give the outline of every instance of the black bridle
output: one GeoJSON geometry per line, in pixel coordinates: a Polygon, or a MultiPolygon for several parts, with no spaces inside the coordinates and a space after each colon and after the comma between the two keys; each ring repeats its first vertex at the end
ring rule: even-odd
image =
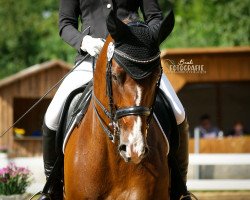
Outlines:
{"type": "Polygon", "coordinates": [[[118,121],[120,119],[126,116],[135,115],[143,116],[147,117],[147,129],[149,128],[150,120],[151,122],[153,112],[153,108],[158,90],[160,82],[162,71],[162,70],[156,85],[156,90],[153,103],[151,107],[139,106],[133,106],[121,108],[117,109],[117,108],[114,103],[113,97],[112,84],[112,60],[114,53],[116,53],[124,57],[124,58],[133,60],[134,62],[141,63],[145,63],[145,62],[149,63],[155,61],[156,59],[160,59],[160,54],[159,54],[152,59],[145,61],[136,60],[136,59],[130,57],[126,54],[122,52],[115,49],[113,43],[111,42],[108,47],[107,56],[106,79],[106,94],[108,98],[109,102],[109,109],[108,111],[105,107],[95,95],[93,90],[93,108],[104,131],[112,142],[116,141],[118,135],[120,135],[120,127],[118,121]],[[113,132],[110,131],[110,130],[101,117],[96,107],[96,104],[100,105],[99,106],[105,114],[110,120],[110,122],[109,126],[113,126],[113,132]]]}

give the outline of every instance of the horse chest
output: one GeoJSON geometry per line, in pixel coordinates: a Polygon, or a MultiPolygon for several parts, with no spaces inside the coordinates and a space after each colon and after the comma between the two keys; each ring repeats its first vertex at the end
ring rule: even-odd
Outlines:
{"type": "Polygon", "coordinates": [[[120,176],[113,176],[114,180],[110,182],[111,184],[110,190],[107,196],[101,199],[114,200],[112,199],[119,200],[153,200],[151,199],[168,200],[168,186],[169,184],[167,176],[160,176],[165,173],[160,173],[151,169],[150,174],[149,171],[150,169],[145,170],[144,166],[142,169],[135,169],[120,171],[120,176]]]}
{"type": "MultiPolygon", "coordinates": [[[[156,191],[164,185],[166,192],[167,190],[167,185],[166,180],[160,177],[156,170],[151,169],[151,173],[155,173],[153,177],[144,167],[138,168],[131,167],[130,169],[126,168],[118,168],[115,170],[108,168],[111,167],[104,164],[97,166],[92,166],[86,172],[84,177],[85,181],[82,181],[81,187],[82,189],[82,195],[87,198],[87,197],[91,197],[95,199],[120,200],[140,200],[161,199],[156,197],[160,194],[156,191]]],[[[123,166],[128,165],[127,163],[123,166]]],[[[164,199],[168,198],[163,198],[164,199]]]]}
{"type": "Polygon", "coordinates": [[[115,200],[150,200],[154,199],[165,200],[169,199],[168,194],[169,178],[167,162],[165,155],[161,155],[165,152],[163,145],[157,145],[153,142],[148,145],[156,147],[151,149],[151,153],[148,157],[146,161],[138,165],[131,163],[125,163],[124,161],[117,152],[117,147],[109,141],[105,142],[106,135],[98,133],[93,133],[94,137],[88,137],[90,133],[86,134],[85,127],[81,127],[83,128],[71,135],[71,139],[68,144],[71,148],[66,149],[65,160],[65,191],[67,200],[76,199],[92,199],[115,200]]]}
{"type": "Polygon", "coordinates": [[[121,191],[119,190],[115,190],[111,193],[110,194],[106,199],[107,200],[115,200],[113,199],[120,200],[134,200],[149,199],[147,193],[148,192],[143,191],[138,188],[129,188],[129,189],[121,191]]]}

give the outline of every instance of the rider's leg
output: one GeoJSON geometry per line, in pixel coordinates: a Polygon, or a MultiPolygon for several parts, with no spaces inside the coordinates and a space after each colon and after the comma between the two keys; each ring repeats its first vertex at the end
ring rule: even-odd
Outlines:
{"type": "Polygon", "coordinates": [[[66,77],[58,89],[45,114],[45,121],[43,127],[43,154],[45,174],[47,178],[50,176],[52,170],[57,157],[55,146],[56,131],[57,131],[59,124],[59,120],[63,106],[69,94],[75,89],[80,87],[91,80],[93,76],[92,67],[92,62],[88,61],[84,61],[72,72],[66,77]]]}
{"type": "Polygon", "coordinates": [[[74,90],[82,86],[93,78],[92,63],[93,62],[88,61],[84,61],[72,72],[67,76],[61,84],[51,102],[46,112],[45,117],[45,122],[48,128],[55,131],[58,129],[60,115],[63,108],[65,102],[69,94],[74,90]]]}
{"type": "Polygon", "coordinates": [[[188,162],[188,144],[189,130],[189,126],[185,115],[185,111],[181,103],[172,86],[164,73],[161,80],[160,87],[163,90],[167,97],[170,102],[172,108],[177,122],[178,128],[180,135],[180,144],[179,148],[177,152],[177,160],[180,170],[183,181],[186,183],[187,178],[188,162]]]}

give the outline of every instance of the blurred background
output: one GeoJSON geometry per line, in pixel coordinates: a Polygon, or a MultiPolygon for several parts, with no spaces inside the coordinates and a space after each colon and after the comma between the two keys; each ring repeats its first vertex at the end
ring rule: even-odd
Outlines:
{"type": "MultiPolygon", "coordinates": [[[[61,59],[69,63],[73,63],[76,51],[64,43],[58,35],[58,0],[45,0],[41,1],[25,0],[18,1],[12,0],[0,0],[0,36],[0,53],[1,57],[0,62],[1,71],[0,72],[0,78],[7,76],[27,67],[32,65],[53,59],[61,59]]],[[[164,0],[159,0],[159,3],[164,13],[166,13],[172,3],[174,7],[176,23],[174,30],[169,39],[162,45],[162,49],[167,48],[194,47],[229,46],[245,46],[249,45],[250,38],[249,15],[250,11],[249,0],[179,0],[174,0],[170,1],[164,0]]]]}
{"type": "MultiPolygon", "coordinates": [[[[164,70],[177,93],[185,108],[190,125],[190,138],[189,142],[190,162],[188,177],[188,187],[202,199],[250,199],[250,74],[250,0],[158,0],[165,15],[172,4],[175,14],[175,27],[169,38],[161,44],[162,56],[162,63],[164,70]]],[[[0,134],[4,131],[38,100],[49,89],[69,71],[74,62],[76,51],[62,40],[58,33],[58,0],[44,0],[40,1],[26,0],[0,0],[0,134]]],[[[28,189],[28,193],[33,193],[41,189],[45,179],[43,175],[41,127],[45,111],[55,92],[54,90],[33,110],[8,133],[0,139],[0,168],[12,161],[30,168],[34,176],[33,183],[28,189]]]]}

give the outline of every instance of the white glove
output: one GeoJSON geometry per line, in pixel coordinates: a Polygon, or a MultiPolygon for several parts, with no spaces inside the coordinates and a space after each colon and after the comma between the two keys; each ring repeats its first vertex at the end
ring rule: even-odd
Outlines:
{"type": "Polygon", "coordinates": [[[82,42],[81,49],[84,51],[89,53],[90,55],[95,57],[96,56],[99,54],[104,44],[104,41],[100,38],[94,38],[88,35],[87,35],[83,38],[82,42]]]}

